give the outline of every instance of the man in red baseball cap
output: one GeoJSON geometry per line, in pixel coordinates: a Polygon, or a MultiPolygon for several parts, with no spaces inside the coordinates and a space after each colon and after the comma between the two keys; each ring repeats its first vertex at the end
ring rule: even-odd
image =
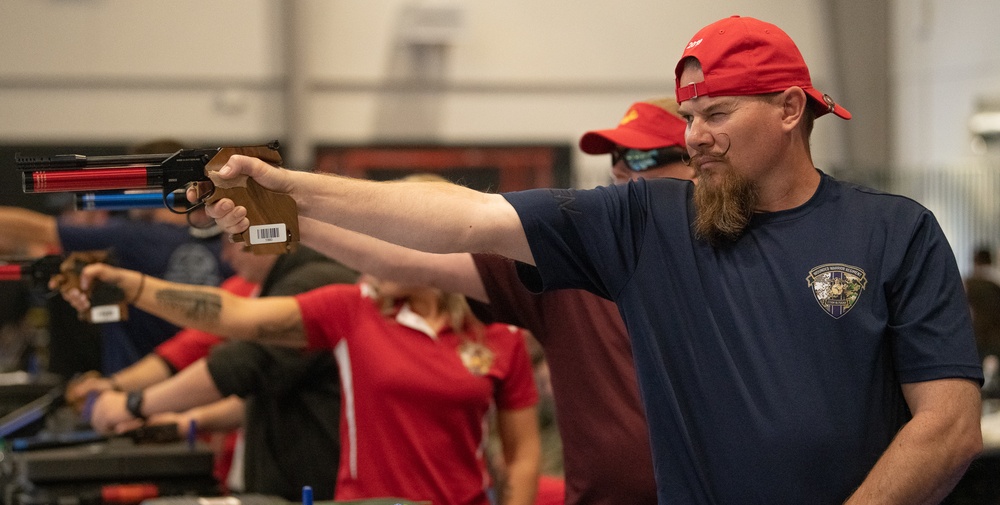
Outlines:
{"type": "Polygon", "coordinates": [[[672,97],[652,99],[633,103],[615,128],[589,131],[582,136],[579,142],[580,149],[587,154],[612,154],[612,176],[616,184],[640,178],[650,179],[664,177],[694,180],[695,170],[684,162],[685,151],[684,134],[686,123],[677,113],[677,102],[672,97]]]}
{"type": "MultiPolygon", "coordinates": [[[[685,145],[699,182],[645,178],[590,190],[543,189],[492,195],[457,186],[372,182],[275,169],[262,161],[234,156],[220,173],[226,178],[249,175],[265,187],[293,195],[302,215],[435,253],[488,252],[515,259],[523,285],[540,292],[570,288],[589,291],[614,302],[631,338],[637,379],[647,420],[659,503],[754,504],[939,503],[982,449],[980,392],[983,377],[962,282],[952,250],[933,214],[912,200],[839,181],[814,167],[809,146],[813,118],[830,114],[846,119],[851,115],[835,101],[812,87],[807,66],[792,40],[776,26],[751,18],[731,17],[706,26],[687,44],[676,68],[676,95],[686,124],[685,145]]],[[[207,209],[230,234],[246,230],[245,211],[224,198],[207,209]]]]}
{"type": "MultiPolygon", "coordinates": [[[[778,289],[790,298],[777,305],[787,316],[733,306],[737,327],[721,332],[738,334],[768,327],[767,338],[738,343],[757,348],[733,368],[735,383],[750,387],[732,398],[728,415],[743,419],[742,435],[715,446],[716,451],[730,451],[730,455],[705,454],[703,484],[719,503],[746,502],[777,503],[937,503],[944,499],[981,448],[979,389],[983,377],[970,353],[966,310],[943,299],[943,292],[961,298],[955,260],[946,242],[931,213],[914,202],[842,183],[814,168],[809,145],[814,118],[829,114],[850,120],[851,113],[812,85],[808,69],[792,39],[774,24],[735,15],[702,28],[688,43],[675,69],[679,113],[687,119],[686,145],[700,182],[695,191],[695,236],[726,250],[739,251],[732,266],[744,265],[740,276],[781,284],[786,276],[807,280],[808,289],[778,289]],[[778,361],[801,359],[816,364],[821,380],[780,372],[762,380],[758,373],[778,361]],[[812,295],[829,318],[820,317],[801,335],[783,318],[811,317],[795,307],[802,294],[812,295]],[[780,381],[804,381],[823,385],[796,400],[777,393],[789,387],[780,381]],[[962,322],[948,330],[931,322],[934,312],[943,307],[962,322]],[[752,486],[712,472],[727,466],[752,486]],[[774,339],[801,349],[772,353],[774,339]],[[779,490],[761,498],[768,479],[779,490]],[[926,275],[940,275],[939,283],[916,279],[926,275]],[[864,350],[854,345],[866,340],[877,346],[864,350]],[[733,457],[735,446],[746,447],[747,453],[733,457]],[[791,404],[808,403],[809,414],[791,404]],[[744,261],[769,265],[759,270],[744,261]],[[806,348],[814,344],[824,348],[818,353],[806,348]],[[879,320],[875,327],[861,321],[879,320]],[[744,247],[750,239],[757,247],[744,247]]],[[[776,296],[753,290],[741,304],[760,296],[776,296]]],[[[680,436],[674,443],[690,443],[693,439],[680,436]]],[[[713,434],[725,427],[709,422],[713,434]]],[[[794,386],[795,395],[813,388],[794,386]]],[[[693,416],[684,423],[706,424],[693,416]]]]}
{"type": "Polygon", "coordinates": [[[701,128],[692,128],[687,140],[694,167],[706,182],[696,193],[696,204],[700,210],[695,229],[701,238],[717,243],[738,238],[754,213],[763,210],[774,210],[812,194],[820,178],[810,159],[809,140],[814,119],[829,112],[848,120],[852,115],[831,98],[812,87],[809,71],[795,43],[777,26],[751,18],[732,16],[701,29],[687,45],[675,70],[676,96],[683,114],[691,122],[698,112],[715,123],[734,117],[746,118],[740,124],[728,122],[725,129],[713,136],[704,136],[701,128]],[[783,201],[771,202],[766,188],[756,184],[756,174],[742,174],[737,170],[721,170],[720,159],[729,156],[785,159],[800,170],[793,172],[771,170],[775,165],[762,164],[761,169],[768,169],[768,174],[798,175],[785,183],[799,182],[787,190],[779,188],[783,201]],[[766,105],[787,106],[800,111],[796,116],[782,119],[796,123],[795,134],[788,137],[789,143],[779,143],[777,137],[764,135],[783,133],[767,127],[780,125],[749,114],[734,114],[737,110],[768,109],[766,105]],[[709,109],[694,105],[711,101],[716,102],[718,97],[728,97],[722,109],[717,105],[709,109]],[[740,100],[733,97],[757,97],[752,100],[740,100]],[[740,145],[731,145],[735,138],[740,145]]]}

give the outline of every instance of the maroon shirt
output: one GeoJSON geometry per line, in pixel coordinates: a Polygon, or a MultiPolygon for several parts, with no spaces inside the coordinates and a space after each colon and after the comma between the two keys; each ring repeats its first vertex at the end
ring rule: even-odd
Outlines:
{"type": "Polygon", "coordinates": [[[520,281],[513,261],[494,255],[472,255],[491,302],[488,306],[469,300],[476,313],[486,321],[504,322],[528,329],[542,345],[550,371],[558,424],[563,445],[566,486],[566,504],[656,504],[656,493],[647,427],[639,395],[629,339],[617,308],[612,302],[581,290],[560,290],[536,294],[530,292],[520,281]]]}

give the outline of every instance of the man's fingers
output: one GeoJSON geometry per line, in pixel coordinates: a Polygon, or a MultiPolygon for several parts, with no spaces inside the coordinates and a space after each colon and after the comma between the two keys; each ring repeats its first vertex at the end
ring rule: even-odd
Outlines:
{"type": "Polygon", "coordinates": [[[205,211],[208,216],[214,219],[219,219],[224,217],[233,210],[235,206],[234,202],[228,198],[223,198],[211,204],[205,205],[205,211]]]}
{"type": "MultiPolygon", "coordinates": [[[[248,229],[250,224],[247,218],[247,209],[242,206],[237,206],[230,198],[220,198],[219,200],[206,206],[205,210],[207,215],[214,219],[223,230],[232,235],[242,233],[248,229]]],[[[218,170],[218,175],[224,179],[232,179],[239,176],[247,176],[253,178],[266,187],[261,178],[274,179],[268,176],[268,171],[275,171],[270,165],[256,158],[240,155],[232,155],[224,166],[218,170]]]]}
{"type": "Polygon", "coordinates": [[[231,199],[223,198],[216,202],[205,207],[205,211],[208,216],[214,219],[219,226],[225,231],[230,234],[239,234],[249,228],[249,221],[246,217],[247,211],[245,207],[235,205],[231,199]]]}
{"type": "Polygon", "coordinates": [[[219,175],[226,179],[231,179],[241,175],[252,177],[260,176],[266,168],[266,165],[255,158],[237,154],[230,157],[226,164],[219,171],[219,175]]]}
{"type": "Polygon", "coordinates": [[[253,179],[265,188],[284,193],[290,191],[288,186],[287,171],[279,170],[266,162],[256,158],[240,155],[233,155],[217,173],[224,179],[231,179],[242,175],[253,179]]]}
{"type": "Polygon", "coordinates": [[[187,187],[185,196],[188,202],[194,203],[202,200],[211,194],[214,189],[214,184],[210,181],[200,181],[192,184],[187,187]]]}
{"type": "Polygon", "coordinates": [[[208,215],[214,218],[219,226],[227,232],[232,234],[244,232],[249,226],[249,221],[246,217],[248,212],[244,206],[235,206],[231,200],[227,199],[223,199],[216,203],[205,208],[208,215]]]}

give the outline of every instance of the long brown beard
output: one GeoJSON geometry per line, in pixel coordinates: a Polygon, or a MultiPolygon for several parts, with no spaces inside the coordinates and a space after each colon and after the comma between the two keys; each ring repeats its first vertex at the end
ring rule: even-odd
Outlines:
{"type": "Polygon", "coordinates": [[[735,173],[731,169],[712,177],[701,177],[695,188],[694,199],[696,214],[694,229],[696,237],[717,246],[729,242],[733,242],[740,237],[750,221],[758,201],[758,190],[754,184],[735,173]]]}

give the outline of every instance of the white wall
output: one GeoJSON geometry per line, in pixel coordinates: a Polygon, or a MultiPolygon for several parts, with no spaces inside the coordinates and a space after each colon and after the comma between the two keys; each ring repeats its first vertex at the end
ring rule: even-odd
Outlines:
{"type": "MultiPolygon", "coordinates": [[[[631,102],[673,92],[673,68],[684,45],[699,27],[735,12],[771,21],[785,29],[797,42],[811,67],[815,86],[837,97],[819,0],[733,0],[725,2],[546,0],[415,2],[408,0],[172,0],[4,0],[0,5],[0,142],[135,141],[168,134],[193,143],[203,139],[258,143],[294,131],[294,138],[312,144],[416,139],[443,142],[557,142],[574,144],[586,129],[612,127],[631,102]],[[457,6],[463,14],[462,32],[443,50],[429,48],[425,67],[413,68],[414,58],[399,41],[399,15],[406,6],[457,6]],[[409,84],[416,75],[435,84],[422,90],[409,84]],[[286,80],[285,66],[298,71],[286,80]],[[289,56],[284,41],[294,42],[289,56]]],[[[836,160],[839,123],[824,119],[817,123],[813,152],[819,167],[836,160]]],[[[575,154],[578,185],[589,186],[606,181],[607,159],[575,154]]]]}
{"type": "Polygon", "coordinates": [[[213,1],[180,0],[171,2],[112,0],[53,1],[9,0],[0,3],[0,93],[0,137],[4,142],[141,140],[170,134],[184,139],[239,139],[280,135],[281,89],[280,33],[271,30],[277,4],[273,2],[213,1]]]}
{"type": "Polygon", "coordinates": [[[893,110],[896,127],[896,149],[894,158],[901,169],[951,166],[974,155],[968,121],[980,98],[1000,99],[1000,4],[995,0],[892,0],[892,14],[895,45],[892,52],[895,63],[892,73],[896,99],[893,110]]]}
{"type": "Polygon", "coordinates": [[[973,148],[974,135],[969,131],[969,120],[981,99],[1000,101],[1000,3],[995,0],[894,0],[890,3],[893,35],[891,79],[893,88],[894,168],[901,187],[921,188],[906,192],[934,212],[942,226],[964,272],[969,272],[973,250],[978,245],[992,246],[996,255],[1000,244],[1000,179],[1000,155],[995,151],[978,154],[973,148]]]}

